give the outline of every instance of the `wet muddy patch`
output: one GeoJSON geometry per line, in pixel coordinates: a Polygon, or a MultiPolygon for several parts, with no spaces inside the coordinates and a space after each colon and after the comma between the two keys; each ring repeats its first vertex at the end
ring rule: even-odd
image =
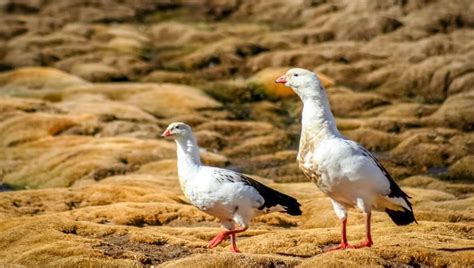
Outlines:
{"type": "Polygon", "coordinates": [[[168,244],[162,241],[158,241],[154,243],[143,243],[130,240],[130,237],[126,235],[122,236],[116,235],[112,235],[103,238],[98,245],[94,246],[94,248],[101,251],[105,255],[117,259],[130,259],[138,261],[144,265],[157,265],[170,260],[174,260],[188,256],[194,253],[193,251],[183,246],[168,244]]]}

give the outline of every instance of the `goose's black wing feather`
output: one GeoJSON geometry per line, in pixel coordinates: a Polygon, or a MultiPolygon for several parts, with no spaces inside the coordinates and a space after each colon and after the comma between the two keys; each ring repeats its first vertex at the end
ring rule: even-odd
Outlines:
{"type": "Polygon", "coordinates": [[[287,213],[291,215],[301,215],[302,213],[300,206],[301,206],[296,199],[292,197],[275,190],[243,174],[223,169],[219,169],[215,171],[217,181],[220,183],[230,182],[234,183],[241,182],[253,188],[261,195],[265,202],[257,209],[268,211],[273,207],[280,205],[285,211],[287,213]]]}

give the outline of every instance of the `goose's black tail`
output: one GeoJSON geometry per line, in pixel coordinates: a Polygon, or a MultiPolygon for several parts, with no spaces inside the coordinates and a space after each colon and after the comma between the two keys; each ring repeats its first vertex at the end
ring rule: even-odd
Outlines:
{"type": "Polygon", "coordinates": [[[280,205],[284,208],[284,212],[290,215],[296,216],[301,215],[302,215],[302,212],[300,208],[301,204],[294,198],[285,194],[278,192],[279,196],[278,200],[278,205],[280,205]]]}
{"type": "Polygon", "coordinates": [[[386,212],[390,217],[395,224],[399,225],[407,225],[414,222],[417,223],[414,215],[411,202],[409,200],[410,196],[409,196],[404,192],[401,189],[393,180],[394,179],[389,178],[390,184],[390,188],[391,192],[388,196],[389,199],[392,199],[395,204],[400,204],[400,198],[404,201],[402,208],[404,210],[397,210],[385,209],[386,212]]]}
{"type": "Polygon", "coordinates": [[[272,211],[278,211],[286,213],[293,216],[302,215],[302,212],[300,208],[301,204],[294,198],[273,189],[249,177],[245,176],[243,181],[247,184],[255,188],[258,192],[263,198],[265,202],[259,209],[269,212],[272,211]]]}
{"type": "Polygon", "coordinates": [[[403,211],[399,211],[387,209],[385,210],[395,224],[399,225],[407,225],[411,223],[416,222],[413,212],[403,207],[403,211]]]}

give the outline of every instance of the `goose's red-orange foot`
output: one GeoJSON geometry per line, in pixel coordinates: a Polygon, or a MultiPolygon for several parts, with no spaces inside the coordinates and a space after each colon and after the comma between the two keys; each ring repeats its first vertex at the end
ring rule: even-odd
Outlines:
{"type": "Polygon", "coordinates": [[[213,248],[220,244],[225,239],[230,236],[231,240],[231,251],[235,253],[240,253],[240,251],[237,247],[236,242],[236,234],[247,230],[247,227],[244,227],[241,229],[227,231],[223,231],[218,234],[209,242],[208,247],[209,248],[213,248]]]}
{"type": "Polygon", "coordinates": [[[209,248],[213,248],[220,244],[223,240],[225,240],[228,236],[227,232],[223,231],[218,234],[209,242],[208,247],[209,248]]]}
{"type": "Polygon", "coordinates": [[[341,220],[341,227],[342,225],[341,234],[341,243],[337,246],[328,250],[325,251],[327,252],[331,252],[335,251],[348,249],[353,247],[348,244],[347,240],[346,229],[347,223],[347,219],[345,218],[341,220]]]}
{"type": "Polygon", "coordinates": [[[355,247],[350,245],[346,242],[347,243],[341,243],[337,246],[333,248],[331,248],[325,251],[328,252],[332,252],[342,250],[355,248],[355,247]]]}
{"type": "Polygon", "coordinates": [[[374,244],[373,243],[371,240],[367,239],[364,240],[364,241],[359,244],[358,244],[352,247],[357,249],[359,248],[370,247],[374,244]]]}

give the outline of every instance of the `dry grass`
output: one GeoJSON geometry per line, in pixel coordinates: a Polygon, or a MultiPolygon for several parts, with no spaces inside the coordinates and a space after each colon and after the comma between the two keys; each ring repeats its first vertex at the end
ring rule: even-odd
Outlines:
{"type": "MultiPolygon", "coordinates": [[[[469,198],[459,199],[454,195],[438,190],[426,190],[419,188],[407,188],[408,193],[414,196],[415,209],[419,224],[402,227],[395,226],[384,213],[375,213],[373,222],[375,244],[371,249],[353,250],[336,253],[322,253],[326,247],[337,243],[339,238],[339,228],[328,198],[319,193],[311,183],[286,184],[273,186],[297,197],[303,205],[303,217],[292,217],[280,214],[267,215],[256,219],[250,231],[240,236],[241,249],[246,253],[238,255],[228,253],[227,244],[211,251],[204,248],[207,242],[219,229],[218,222],[184,202],[175,177],[164,177],[160,175],[128,175],[107,178],[96,184],[80,187],[9,192],[2,194],[0,232],[2,247],[0,257],[4,263],[14,263],[26,265],[44,265],[50,263],[66,265],[81,263],[112,265],[119,260],[126,267],[163,263],[167,266],[184,266],[198,261],[202,267],[225,267],[232,264],[237,266],[282,264],[287,266],[300,265],[309,267],[322,263],[329,266],[348,265],[399,265],[464,266],[469,264],[473,256],[472,250],[474,233],[471,224],[474,218],[472,191],[469,198]],[[451,219],[445,219],[447,209],[451,215],[451,219]]],[[[351,212],[349,218],[349,241],[355,242],[363,237],[363,221],[359,212],[351,212]]]]}

